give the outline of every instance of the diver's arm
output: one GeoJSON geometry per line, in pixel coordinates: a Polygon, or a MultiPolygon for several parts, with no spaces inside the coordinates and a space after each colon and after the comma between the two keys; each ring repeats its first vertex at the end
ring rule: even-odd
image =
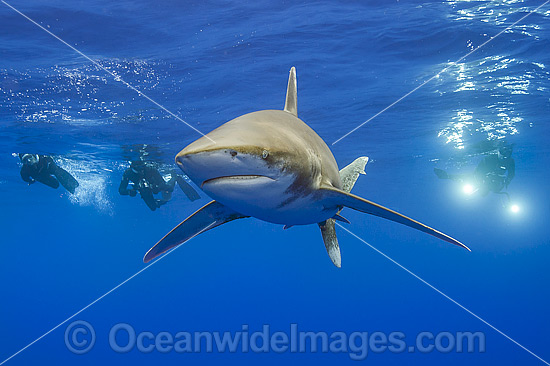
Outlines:
{"type": "Polygon", "coordinates": [[[481,160],[477,166],[474,171],[474,175],[481,177],[483,177],[492,170],[490,159],[490,157],[486,157],[481,160]]]}
{"type": "Polygon", "coordinates": [[[153,186],[160,187],[161,189],[165,189],[166,183],[166,182],[161,174],[158,170],[158,169],[150,166],[146,166],[143,171],[144,172],[144,176],[148,183],[152,185],[153,186]]]}
{"type": "Polygon", "coordinates": [[[119,187],[119,194],[122,195],[128,195],[130,194],[128,188],[127,188],[129,181],[126,172],[123,175],[123,177],[119,187]]]}
{"type": "Polygon", "coordinates": [[[29,170],[26,166],[23,166],[21,169],[20,174],[22,179],[29,184],[29,185],[34,183],[35,181],[31,176],[29,170]]]}
{"type": "Polygon", "coordinates": [[[41,173],[54,174],[55,174],[56,170],[58,167],[57,165],[51,156],[41,155],[39,157],[39,165],[41,172],[41,173]]]}

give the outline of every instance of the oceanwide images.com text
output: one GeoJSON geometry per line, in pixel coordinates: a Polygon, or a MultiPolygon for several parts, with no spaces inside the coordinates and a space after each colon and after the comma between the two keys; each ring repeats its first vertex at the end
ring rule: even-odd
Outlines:
{"type": "MultiPolygon", "coordinates": [[[[445,332],[434,333],[426,331],[420,332],[410,339],[404,332],[394,331],[389,333],[377,331],[373,332],[359,331],[350,332],[336,331],[331,332],[321,331],[306,331],[299,328],[298,324],[292,323],[286,331],[274,330],[266,323],[259,329],[253,329],[244,323],[238,331],[180,331],[176,332],[164,331],[155,332],[147,331],[138,331],[129,323],[118,323],[111,327],[107,336],[99,339],[108,339],[109,348],[118,353],[126,353],[136,350],[143,353],[157,352],[162,353],[249,353],[347,353],[352,360],[365,360],[369,353],[382,353],[386,352],[397,353],[429,353],[433,352],[448,353],[485,353],[485,334],[481,332],[445,332]]],[[[65,344],[72,353],[81,354],[90,352],[96,343],[96,332],[91,324],[80,320],[69,324],[65,332],[65,344]]]]}

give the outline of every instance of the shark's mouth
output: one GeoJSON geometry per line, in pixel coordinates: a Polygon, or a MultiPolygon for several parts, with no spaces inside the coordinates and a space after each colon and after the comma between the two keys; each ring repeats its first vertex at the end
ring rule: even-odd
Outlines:
{"type": "Polygon", "coordinates": [[[236,182],[241,181],[249,181],[261,179],[274,180],[274,179],[267,176],[261,175],[233,175],[229,176],[224,176],[208,179],[204,181],[201,185],[201,189],[205,184],[221,182],[226,181],[224,182],[232,181],[236,182]]]}

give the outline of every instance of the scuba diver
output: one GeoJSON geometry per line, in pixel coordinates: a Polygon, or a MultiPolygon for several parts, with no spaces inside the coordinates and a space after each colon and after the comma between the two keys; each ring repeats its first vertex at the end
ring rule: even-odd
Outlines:
{"type": "Polygon", "coordinates": [[[20,173],[22,179],[30,185],[37,181],[57,190],[60,184],[70,193],[74,194],[76,189],[79,185],[78,181],[68,172],[62,168],[56,165],[52,157],[46,155],[28,154],[19,153],[19,158],[23,164],[20,173]]]}
{"type": "Polygon", "coordinates": [[[482,160],[471,174],[449,174],[440,169],[434,168],[435,174],[441,179],[448,179],[462,183],[466,183],[471,182],[471,187],[469,184],[465,186],[465,191],[468,195],[479,191],[482,196],[486,196],[490,192],[506,195],[509,198],[508,192],[503,192],[503,189],[507,189],[515,174],[515,160],[511,157],[514,145],[504,145],[497,150],[497,154],[492,154],[487,156],[482,160]]]}
{"type": "Polygon", "coordinates": [[[120,195],[129,195],[133,198],[139,192],[141,197],[153,212],[162,205],[168,202],[171,198],[176,182],[177,182],[181,189],[191,201],[201,198],[197,192],[184,180],[182,176],[174,173],[170,173],[170,179],[166,181],[153,163],[140,160],[132,162],[130,167],[124,173],[119,189],[120,195]],[[158,199],[153,196],[160,193],[162,198],[158,199]],[[132,183],[131,188],[127,189],[130,182],[132,183]]]}

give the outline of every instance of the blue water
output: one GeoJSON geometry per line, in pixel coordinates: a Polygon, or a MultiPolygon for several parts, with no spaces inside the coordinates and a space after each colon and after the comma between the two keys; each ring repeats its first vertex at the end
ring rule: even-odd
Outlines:
{"type": "MultiPolygon", "coordinates": [[[[230,119],[258,109],[282,109],[289,68],[298,69],[298,115],[329,144],[341,168],[362,154],[372,159],[352,192],[411,216],[459,239],[472,249],[471,253],[406,227],[347,209],[342,214],[353,223],[345,227],[546,361],[550,359],[549,229],[550,103],[550,4],[542,7],[457,64],[452,64],[538,7],[543,1],[410,1],[240,2],[236,1],[157,2],[141,1],[18,1],[11,5],[205,134],[230,119]],[[465,197],[459,185],[436,179],[434,167],[458,173],[472,171],[497,140],[513,143],[516,174],[507,191],[521,210],[513,215],[496,195],[465,197]],[[331,143],[439,73],[441,74],[336,144],[331,143]]],[[[338,229],[343,268],[335,268],[327,257],[317,225],[290,228],[249,219],[232,222],[194,238],[7,361],[6,365],[79,364],[356,364],[539,365],[544,363],[347,232],[338,229]],[[353,361],[348,352],[187,352],[116,353],[109,344],[109,331],[118,323],[128,323],[138,332],[239,332],[247,325],[251,333],[269,324],[271,332],[288,332],[293,323],[306,332],[403,332],[412,345],[418,332],[484,332],[486,352],[370,352],[364,361],[353,361]],[[87,354],[75,355],[65,346],[65,329],[74,320],[88,321],[95,329],[96,343],[87,354]]],[[[2,3],[0,2],[0,192],[2,228],[0,278],[0,363],[140,270],[144,253],[175,225],[210,200],[206,195],[192,203],[178,190],[169,203],[152,213],[140,199],[118,195],[118,185],[129,161],[143,155],[171,170],[175,154],[200,135],[2,3]],[[75,195],[38,184],[29,186],[19,178],[20,161],[13,153],[50,154],[81,182],[75,195]]]]}

